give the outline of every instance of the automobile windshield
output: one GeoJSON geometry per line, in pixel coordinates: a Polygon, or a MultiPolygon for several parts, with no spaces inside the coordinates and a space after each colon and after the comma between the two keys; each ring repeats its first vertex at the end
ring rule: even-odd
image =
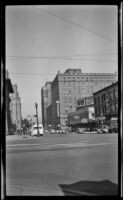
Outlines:
{"type": "MultiPolygon", "coordinates": [[[[37,130],[37,127],[35,127],[33,128],[37,130]]],[[[39,127],[39,129],[42,129],[42,127],[39,127]]]]}
{"type": "Polygon", "coordinates": [[[37,127],[34,127],[34,129],[37,129],[37,127]]]}

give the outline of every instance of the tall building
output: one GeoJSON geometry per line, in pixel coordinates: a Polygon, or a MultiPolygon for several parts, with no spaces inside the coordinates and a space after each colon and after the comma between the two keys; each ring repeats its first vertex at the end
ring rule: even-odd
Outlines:
{"type": "Polygon", "coordinates": [[[13,86],[14,93],[10,95],[12,96],[10,97],[11,99],[10,107],[11,115],[12,123],[15,124],[16,124],[16,126],[17,130],[21,129],[21,122],[22,118],[21,113],[21,100],[19,96],[18,89],[17,91],[17,86],[15,83],[13,86]]]}
{"type": "Polygon", "coordinates": [[[47,128],[47,110],[46,112],[47,106],[48,108],[51,104],[51,82],[46,82],[46,83],[41,89],[41,100],[42,114],[42,123],[45,128],[47,128]]]}
{"type": "Polygon", "coordinates": [[[52,125],[56,128],[59,126],[63,127],[66,126],[67,117],[68,113],[72,112],[76,110],[76,104],[77,100],[85,97],[92,96],[93,93],[109,85],[117,80],[117,75],[114,73],[82,73],[81,69],[67,69],[64,73],[60,73],[58,70],[58,73],[54,79],[51,86],[52,109],[52,125]]]}

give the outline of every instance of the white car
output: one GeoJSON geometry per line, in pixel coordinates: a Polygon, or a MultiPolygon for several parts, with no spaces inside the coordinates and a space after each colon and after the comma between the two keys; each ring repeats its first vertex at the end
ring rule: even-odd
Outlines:
{"type": "Polygon", "coordinates": [[[38,130],[39,128],[39,134],[41,137],[44,133],[43,129],[43,125],[41,124],[39,124],[38,128],[37,125],[36,123],[35,125],[33,125],[31,133],[32,136],[34,136],[38,135],[38,130]]]}
{"type": "Polygon", "coordinates": [[[103,134],[104,133],[108,133],[108,129],[109,128],[105,127],[103,128],[102,129],[103,134]]]}

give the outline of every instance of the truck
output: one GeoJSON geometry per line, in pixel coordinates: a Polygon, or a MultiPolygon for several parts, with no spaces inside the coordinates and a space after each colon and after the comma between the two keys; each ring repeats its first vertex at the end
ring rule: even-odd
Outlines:
{"type": "Polygon", "coordinates": [[[38,136],[38,128],[39,130],[39,136],[43,136],[44,132],[42,123],[41,125],[40,123],[37,128],[37,124],[34,124],[32,127],[31,131],[31,135],[34,136],[38,136]]]}

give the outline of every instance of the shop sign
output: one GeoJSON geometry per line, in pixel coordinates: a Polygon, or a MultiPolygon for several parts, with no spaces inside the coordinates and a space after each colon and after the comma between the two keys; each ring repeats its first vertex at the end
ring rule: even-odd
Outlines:
{"type": "Polygon", "coordinates": [[[96,117],[95,120],[98,121],[105,120],[107,118],[104,116],[100,117],[96,117]]]}
{"type": "Polygon", "coordinates": [[[81,118],[81,123],[88,123],[88,119],[84,118],[82,120],[81,118]]]}

